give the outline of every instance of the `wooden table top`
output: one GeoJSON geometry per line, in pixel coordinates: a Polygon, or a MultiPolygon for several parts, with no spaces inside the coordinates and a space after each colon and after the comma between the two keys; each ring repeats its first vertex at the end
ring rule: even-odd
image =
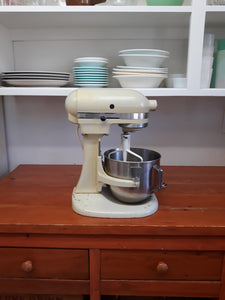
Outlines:
{"type": "Polygon", "coordinates": [[[71,197],[73,188],[79,177],[81,166],[61,165],[21,165],[0,181],[0,233],[28,233],[78,234],[107,235],[169,235],[180,235],[195,236],[199,235],[210,236],[225,236],[225,167],[182,167],[168,166],[162,167],[164,171],[163,181],[167,183],[167,187],[156,193],[159,203],[159,210],[152,216],[134,219],[115,219],[95,218],[77,215],[71,208],[71,197]]]}

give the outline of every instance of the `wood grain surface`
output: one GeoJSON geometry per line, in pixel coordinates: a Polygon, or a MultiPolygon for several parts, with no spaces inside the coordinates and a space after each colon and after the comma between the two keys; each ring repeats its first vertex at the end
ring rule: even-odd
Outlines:
{"type": "Polygon", "coordinates": [[[225,236],[225,167],[164,167],[164,180],[167,184],[166,188],[156,193],[159,203],[159,210],[152,216],[136,219],[104,219],[81,216],[72,211],[71,204],[71,197],[72,191],[79,177],[81,166],[58,165],[21,165],[0,181],[0,232],[48,233],[69,234],[96,234],[119,235],[123,234],[138,235],[204,235],[225,236]]]}

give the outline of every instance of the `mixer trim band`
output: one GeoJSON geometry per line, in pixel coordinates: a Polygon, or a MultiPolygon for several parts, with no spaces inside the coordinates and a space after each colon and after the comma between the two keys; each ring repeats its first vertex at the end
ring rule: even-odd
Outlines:
{"type": "Polygon", "coordinates": [[[106,119],[127,119],[136,120],[147,119],[148,117],[148,113],[100,113],[82,112],[78,112],[77,114],[77,118],[80,119],[102,119],[103,116],[106,119]]]}

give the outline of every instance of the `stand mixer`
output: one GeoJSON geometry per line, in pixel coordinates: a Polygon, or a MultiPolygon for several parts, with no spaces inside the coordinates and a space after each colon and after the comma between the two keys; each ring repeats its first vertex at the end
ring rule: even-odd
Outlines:
{"type": "MultiPolygon", "coordinates": [[[[82,171],[78,182],[72,193],[72,207],[75,212],[82,215],[95,217],[114,218],[136,218],[150,215],[157,211],[158,207],[158,202],[153,189],[136,203],[130,203],[115,195],[119,193],[118,188],[124,191],[128,190],[132,197],[137,191],[139,194],[140,182],[140,176],[141,164],[144,165],[142,151],[139,155],[135,149],[130,149],[130,132],[139,130],[147,126],[149,111],[157,109],[157,104],[156,100],[149,100],[141,94],[136,91],[127,89],[81,88],[76,90],[69,94],[66,100],[65,106],[68,113],[68,119],[73,123],[77,124],[83,137],[83,148],[84,154],[82,171]],[[121,145],[120,149],[113,149],[107,154],[106,161],[119,154],[122,153],[122,163],[129,168],[125,172],[125,176],[116,175],[112,175],[113,169],[108,171],[100,153],[100,142],[102,137],[109,134],[110,126],[117,123],[122,128],[121,145]],[[133,175],[126,175],[133,170],[128,164],[131,157],[139,173],[133,173],[133,175]],[[111,188],[112,192],[104,186],[108,184],[111,188]],[[113,193],[113,188],[117,189],[117,192],[113,193]]],[[[157,152],[151,151],[155,162],[152,169],[157,170],[159,183],[157,189],[161,188],[161,178],[162,170],[158,167],[160,156],[157,152]]],[[[113,163],[116,158],[112,158],[113,163]]],[[[141,190],[140,195],[144,194],[141,190]]],[[[115,169],[121,169],[120,166],[115,169]]]]}

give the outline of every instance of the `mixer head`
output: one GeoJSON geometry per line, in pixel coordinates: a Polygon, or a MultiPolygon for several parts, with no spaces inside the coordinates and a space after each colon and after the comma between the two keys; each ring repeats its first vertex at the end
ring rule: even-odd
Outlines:
{"type": "Polygon", "coordinates": [[[156,100],[149,100],[143,95],[136,91],[127,89],[102,89],[95,88],[93,89],[79,89],[71,93],[66,100],[66,109],[68,112],[68,119],[72,122],[80,125],[82,135],[83,134],[108,134],[110,125],[117,124],[121,126],[124,132],[131,132],[146,127],[148,123],[148,114],[150,110],[155,110],[157,106],[156,100]]]}

